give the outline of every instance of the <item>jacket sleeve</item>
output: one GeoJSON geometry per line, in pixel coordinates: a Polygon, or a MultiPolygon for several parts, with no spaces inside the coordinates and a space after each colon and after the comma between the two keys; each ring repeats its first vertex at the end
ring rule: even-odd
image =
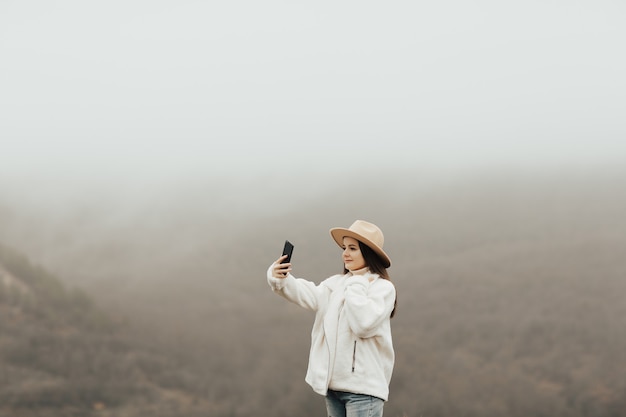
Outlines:
{"type": "Polygon", "coordinates": [[[319,298],[324,289],[305,279],[297,278],[290,274],[285,278],[274,278],[272,275],[272,268],[274,264],[272,264],[267,271],[267,279],[272,291],[293,303],[310,310],[317,311],[319,304],[319,298]]]}
{"type": "Polygon", "coordinates": [[[377,336],[379,328],[384,321],[388,320],[393,309],[396,295],[395,288],[390,281],[380,278],[370,283],[367,276],[352,276],[347,279],[345,291],[345,299],[344,310],[350,327],[353,333],[362,338],[377,336]]]}

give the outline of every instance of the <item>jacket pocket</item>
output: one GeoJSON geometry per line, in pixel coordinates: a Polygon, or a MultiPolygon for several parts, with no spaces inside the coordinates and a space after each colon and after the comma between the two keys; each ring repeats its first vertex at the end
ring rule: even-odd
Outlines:
{"type": "Polygon", "coordinates": [[[352,365],[352,372],[353,374],[355,370],[356,358],[356,354],[357,342],[355,339],[354,344],[353,350],[352,365]]]}

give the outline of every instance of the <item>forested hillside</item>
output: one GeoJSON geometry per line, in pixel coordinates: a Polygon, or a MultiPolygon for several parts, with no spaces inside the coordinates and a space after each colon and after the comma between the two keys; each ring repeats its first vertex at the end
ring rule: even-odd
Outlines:
{"type": "MultiPolygon", "coordinates": [[[[8,207],[0,218],[2,236],[95,300],[75,291],[60,290],[58,281],[38,290],[44,305],[3,290],[1,362],[10,372],[2,374],[2,412],[15,417],[59,397],[82,409],[107,407],[97,415],[136,416],[203,415],[245,417],[259,414],[277,416],[324,416],[324,401],[304,383],[312,315],[270,293],[264,271],[278,256],[285,238],[295,243],[294,273],[317,282],[341,269],[339,252],[327,233],[331,226],[348,226],[356,217],[374,221],[385,230],[385,248],[394,261],[389,271],[398,291],[398,312],[392,322],[397,361],[385,415],[393,417],[543,417],[626,417],[626,249],[626,181],[624,177],[594,178],[567,177],[495,179],[490,181],[408,186],[384,182],[351,187],[349,198],[334,189],[274,207],[268,202],[240,205],[224,191],[209,184],[199,192],[163,194],[130,210],[127,202],[87,205],[52,216],[8,207]],[[373,203],[363,204],[363,196],[378,196],[373,203]]],[[[3,258],[4,267],[31,288],[28,276],[3,258]]]]}
{"type": "Polygon", "coordinates": [[[67,290],[59,280],[43,269],[32,264],[26,257],[5,246],[0,246],[0,416],[12,417],[133,416],[151,415],[156,416],[205,415],[218,412],[220,405],[198,395],[200,381],[178,358],[177,352],[165,351],[148,340],[136,337],[131,326],[120,316],[105,313],[95,307],[90,297],[81,290],[67,290]]]}

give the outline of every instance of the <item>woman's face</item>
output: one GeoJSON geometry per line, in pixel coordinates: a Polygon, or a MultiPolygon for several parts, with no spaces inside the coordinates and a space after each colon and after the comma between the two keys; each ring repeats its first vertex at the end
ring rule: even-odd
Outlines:
{"type": "Polygon", "coordinates": [[[342,258],[346,269],[351,271],[355,271],[366,267],[366,264],[357,240],[353,238],[349,237],[343,237],[343,249],[342,258]]]}

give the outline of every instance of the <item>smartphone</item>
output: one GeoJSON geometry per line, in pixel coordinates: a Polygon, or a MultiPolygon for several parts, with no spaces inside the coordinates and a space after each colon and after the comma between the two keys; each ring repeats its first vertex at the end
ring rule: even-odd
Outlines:
{"type": "Polygon", "coordinates": [[[290,262],[294,247],[292,243],[287,240],[286,239],[283,250],[282,255],[287,255],[287,258],[280,263],[288,263],[290,262]]]}

